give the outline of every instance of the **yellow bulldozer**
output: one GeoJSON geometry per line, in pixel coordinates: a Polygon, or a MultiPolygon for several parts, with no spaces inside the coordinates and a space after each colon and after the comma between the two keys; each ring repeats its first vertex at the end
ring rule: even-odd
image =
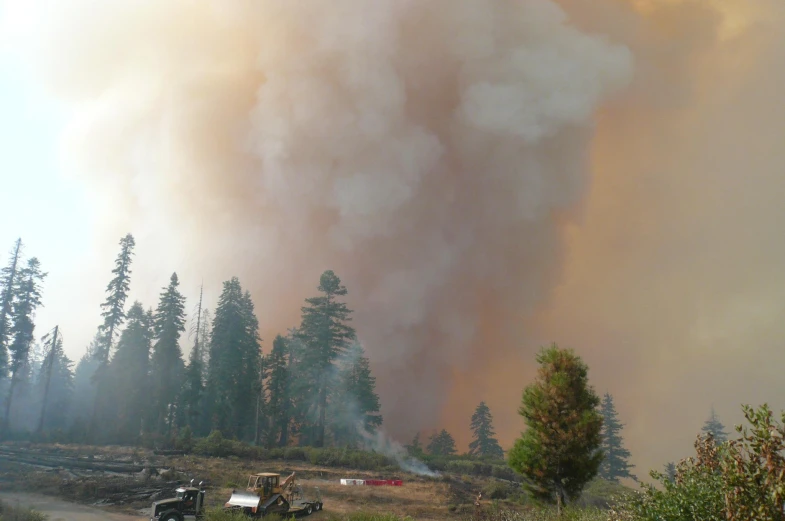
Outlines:
{"type": "Polygon", "coordinates": [[[251,474],[245,491],[233,490],[230,498],[223,507],[228,510],[240,511],[251,517],[262,517],[269,513],[288,514],[303,514],[308,515],[323,508],[323,503],[318,489],[316,489],[317,499],[304,499],[302,487],[296,483],[296,477],[294,472],[281,481],[281,475],[276,473],[263,473],[251,474]]]}

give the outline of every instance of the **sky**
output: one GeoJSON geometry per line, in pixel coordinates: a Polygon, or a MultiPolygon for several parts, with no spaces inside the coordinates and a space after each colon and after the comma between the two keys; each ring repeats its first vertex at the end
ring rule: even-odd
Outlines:
{"type": "Polygon", "coordinates": [[[468,418],[481,398],[492,407],[502,443],[508,447],[523,427],[516,411],[522,389],[534,377],[536,349],[553,341],[577,349],[589,364],[597,390],[615,396],[638,473],[686,455],[712,404],[728,425],[741,421],[739,403],[785,405],[781,368],[785,363],[785,244],[780,240],[785,216],[783,61],[785,6],[780,0],[614,0],[440,1],[422,4],[381,0],[370,9],[365,1],[313,2],[308,13],[288,3],[68,0],[36,14],[35,2],[0,0],[4,16],[0,29],[0,255],[21,235],[28,255],[38,255],[48,275],[39,333],[61,325],[68,355],[78,360],[98,325],[101,304],[120,236],[131,231],[138,241],[131,297],[151,306],[175,269],[191,308],[203,281],[210,306],[225,279],[236,274],[254,295],[265,344],[296,323],[303,298],[313,295],[321,270],[334,268],[346,283],[358,330],[378,376],[387,427],[404,442],[416,429],[449,428],[465,446],[468,418]]]}

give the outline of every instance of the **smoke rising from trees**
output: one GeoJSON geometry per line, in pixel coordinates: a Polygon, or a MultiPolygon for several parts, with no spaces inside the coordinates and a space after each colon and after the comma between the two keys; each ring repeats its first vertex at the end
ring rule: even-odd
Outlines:
{"type": "MultiPolygon", "coordinates": [[[[553,340],[578,348],[601,381],[609,381],[627,425],[630,452],[651,451],[642,440],[666,420],[686,425],[679,444],[690,443],[711,391],[735,401],[760,402],[781,385],[778,374],[758,375],[765,359],[785,360],[770,344],[785,333],[782,322],[785,250],[772,223],[782,222],[785,181],[775,168],[783,163],[784,106],[778,102],[785,80],[781,67],[783,3],[770,1],[529,0],[524,2],[476,0],[284,2],[70,1],[35,17],[23,39],[43,82],[80,108],[63,144],[64,159],[94,191],[104,251],[113,252],[117,235],[132,229],[139,240],[135,273],[146,303],[156,301],[162,263],[196,287],[202,278],[216,287],[235,273],[253,293],[266,351],[276,334],[297,323],[299,306],[324,268],[336,270],[349,288],[355,326],[376,370],[386,426],[402,439],[410,439],[415,428],[462,427],[480,396],[495,410],[514,410],[532,369],[528,360],[539,345],[553,340]],[[693,368],[702,367],[701,386],[733,366],[740,383],[701,391],[693,368]],[[745,347],[749,361],[739,365],[738,345],[745,347]]],[[[516,418],[496,417],[501,442],[507,446],[520,428],[516,418]]],[[[89,294],[95,303],[102,299],[100,280],[89,294]]],[[[651,463],[674,457],[664,447],[651,463]]]]}

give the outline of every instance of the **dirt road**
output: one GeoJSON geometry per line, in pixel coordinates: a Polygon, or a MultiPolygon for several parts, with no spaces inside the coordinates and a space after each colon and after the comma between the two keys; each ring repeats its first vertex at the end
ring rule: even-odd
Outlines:
{"type": "Polygon", "coordinates": [[[32,508],[49,516],[49,521],[148,521],[143,517],[138,517],[114,513],[98,508],[71,503],[52,497],[34,494],[6,492],[0,492],[0,499],[14,506],[18,505],[32,508]]]}

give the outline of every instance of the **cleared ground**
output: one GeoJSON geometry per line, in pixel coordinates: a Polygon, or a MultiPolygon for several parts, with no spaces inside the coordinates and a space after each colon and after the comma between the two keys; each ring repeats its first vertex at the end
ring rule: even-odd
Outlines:
{"type": "MultiPolygon", "coordinates": [[[[324,502],[324,511],[308,517],[316,521],[332,515],[359,512],[410,516],[419,520],[444,520],[472,512],[477,492],[484,491],[486,507],[494,496],[505,506],[518,510],[527,508],[520,504],[522,491],[517,485],[492,478],[450,475],[433,478],[416,476],[402,472],[373,472],[321,467],[299,462],[275,461],[243,461],[236,457],[214,458],[195,456],[158,456],[149,451],[121,447],[50,446],[7,447],[7,457],[0,457],[0,489],[21,499],[23,492],[53,513],[52,521],[97,521],[95,506],[100,506],[104,516],[117,521],[147,518],[151,501],[172,496],[178,483],[186,483],[192,479],[205,482],[207,507],[221,506],[230,496],[233,488],[245,489],[249,474],[260,472],[296,473],[306,495],[315,496],[318,490],[324,502]],[[403,479],[404,486],[342,486],[340,478],[377,479],[403,479]],[[61,501],[41,499],[41,495],[56,496],[62,500],[93,506],[82,510],[61,501]],[[129,468],[127,473],[91,469],[101,469],[129,468]]],[[[593,485],[583,499],[588,504],[603,504],[608,497],[625,489],[599,482],[593,485]]]]}

